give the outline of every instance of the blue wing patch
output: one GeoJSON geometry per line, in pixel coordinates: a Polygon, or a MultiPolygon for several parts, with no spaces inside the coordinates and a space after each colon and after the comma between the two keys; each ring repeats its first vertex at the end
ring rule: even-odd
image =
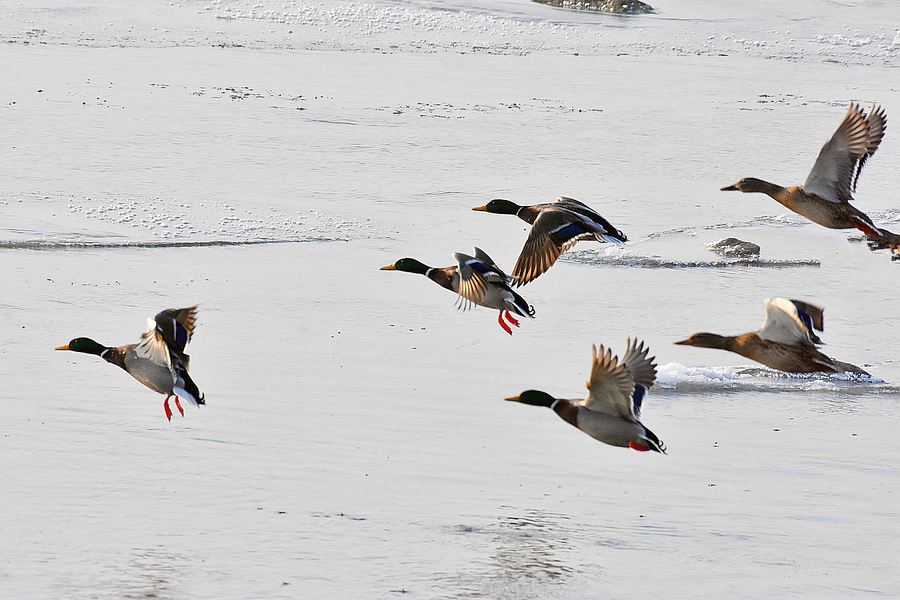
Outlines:
{"type": "Polygon", "coordinates": [[[645,386],[636,384],[634,392],[632,398],[633,399],[634,411],[637,416],[640,416],[640,411],[643,400],[647,390],[645,386]]]}
{"type": "Polygon", "coordinates": [[[558,245],[562,245],[577,236],[584,234],[586,230],[578,224],[572,223],[558,228],[552,231],[550,234],[551,239],[558,245]]]}
{"type": "Polygon", "coordinates": [[[473,270],[483,275],[487,273],[496,272],[493,268],[477,260],[472,260],[467,263],[473,270]]]}
{"type": "Polygon", "coordinates": [[[813,330],[813,325],[811,317],[806,313],[798,309],[798,314],[802,322],[811,333],[813,330]]]}

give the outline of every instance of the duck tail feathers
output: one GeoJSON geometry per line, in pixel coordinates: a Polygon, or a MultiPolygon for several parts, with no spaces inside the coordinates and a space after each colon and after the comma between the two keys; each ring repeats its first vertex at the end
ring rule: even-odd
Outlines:
{"type": "Polygon", "coordinates": [[[181,399],[187,399],[196,406],[205,405],[205,395],[200,392],[197,386],[190,377],[186,370],[179,368],[176,371],[177,380],[173,388],[174,394],[181,399]]]}
{"type": "Polygon", "coordinates": [[[512,295],[511,301],[506,302],[509,306],[508,310],[510,310],[523,317],[534,318],[535,312],[534,307],[528,304],[526,300],[517,293],[511,289],[508,290],[512,295]]]}
{"type": "Polygon", "coordinates": [[[665,444],[651,431],[644,426],[644,434],[645,432],[644,440],[648,443],[648,447],[652,450],[663,454],[667,454],[665,444]]]}
{"type": "Polygon", "coordinates": [[[623,244],[628,241],[626,236],[623,232],[612,227],[605,233],[600,233],[596,234],[600,241],[615,243],[619,244],[623,244]]]}

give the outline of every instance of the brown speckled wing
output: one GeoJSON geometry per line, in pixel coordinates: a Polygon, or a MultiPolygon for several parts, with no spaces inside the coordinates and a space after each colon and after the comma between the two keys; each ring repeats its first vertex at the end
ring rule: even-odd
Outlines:
{"type": "Polygon", "coordinates": [[[869,123],[859,106],[853,103],[846,116],[831,138],[822,148],[812,169],[802,187],[804,191],[815,194],[823,199],[835,202],[849,202],[852,198],[852,189],[854,185],[854,174],[857,169],[857,162],[868,154],[870,139],[870,128],[869,123]]]}
{"type": "Polygon", "coordinates": [[[855,166],[855,173],[852,179],[851,190],[855,192],[858,179],[865,164],[868,158],[874,154],[878,147],[885,133],[887,120],[885,112],[881,107],[873,106],[872,111],[866,118],[869,130],[867,147],[866,152],[858,161],[855,166]]]}
{"type": "Polygon", "coordinates": [[[648,388],[654,384],[657,373],[656,366],[653,362],[655,357],[648,358],[649,348],[645,348],[643,342],[638,343],[637,337],[632,341],[629,337],[626,351],[623,356],[622,363],[630,373],[635,384],[644,386],[648,388]]]}
{"type": "Polygon", "coordinates": [[[558,244],[553,238],[553,232],[571,223],[571,216],[564,211],[546,211],[541,213],[531,229],[522,251],[512,272],[512,276],[516,278],[515,286],[522,286],[532,281],[548,270],[556,261],[563,252],[574,245],[581,238],[577,237],[569,240],[562,244],[558,244]]]}
{"type": "Polygon", "coordinates": [[[587,384],[589,392],[583,406],[591,411],[613,415],[629,420],[636,421],[636,416],[633,409],[632,398],[635,382],[624,363],[620,364],[617,358],[613,356],[610,350],[605,350],[602,344],[598,352],[596,346],[593,347],[593,353],[591,377],[587,384]]]}

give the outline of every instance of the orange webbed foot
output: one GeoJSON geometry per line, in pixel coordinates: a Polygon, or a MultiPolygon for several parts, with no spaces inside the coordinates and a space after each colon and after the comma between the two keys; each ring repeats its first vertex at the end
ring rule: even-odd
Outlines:
{"type": "Polygon", "coordinates": [[[178,396],[174,396],[175,403],[182,417],[183,415],[184,417],[184,412],[182,407],[180,404],[178,396]]]}
{"type": "Polygon", "coordinates": [[[172,414],[173,414],[170,408],[168,402],[169,398],[168,395],[164,401],[164,409],[166,416],[169,421],[171,421],[172,414]]]}
{"type": "Polygon", "coordinates": [[[517,327],[519,327],[519,321],[514,318],[509,311],[503,310],[502,314],[506,319],[509,323],[517,327]]]}
{"type": "Polygon", "coordinates": [[[499,315],[498,316],[498,322],[502,329],[508,333],[508,334],[512,335],[512,331],[511,329],[506,323],[503,319],[503,315],[504,311],[500,311],[499,315]]]}

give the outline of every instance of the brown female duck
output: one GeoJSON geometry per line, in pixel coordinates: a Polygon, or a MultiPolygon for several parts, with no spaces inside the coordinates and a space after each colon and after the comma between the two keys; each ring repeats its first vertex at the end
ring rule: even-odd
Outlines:
{"type": "Polygon", "coordinates": [[[675,344],[720,349],[733,352],[777,370],[795,373],[834,372],[850,372],[860,375],[870,375],[856,366],[831,359],[815,347],[822,342],[812,329],[823,331],[823,309],[801,301],[779,298],[765,299],[766,319],[760,331],[734,336],[724,336],[711,333],[698,333],[675,344]]]}
{"type": "Polygon", "coordinates": [[[722,188],[723,191],[760,192],[768,195],[786,207],[816,223],[832,229],[856,228],[873,237],[880,237],[880,232],[868,216],[850,204],[862,168],[867,160],[877,149],[886,129],[886,116],[882,107],[874,107],[868,115],[856,104],[852,104],[846,116],[830,140],[823,146],[809,175],[802,185],[787,188],[755,178],[745,178],[733,185],[722,188]]]}

